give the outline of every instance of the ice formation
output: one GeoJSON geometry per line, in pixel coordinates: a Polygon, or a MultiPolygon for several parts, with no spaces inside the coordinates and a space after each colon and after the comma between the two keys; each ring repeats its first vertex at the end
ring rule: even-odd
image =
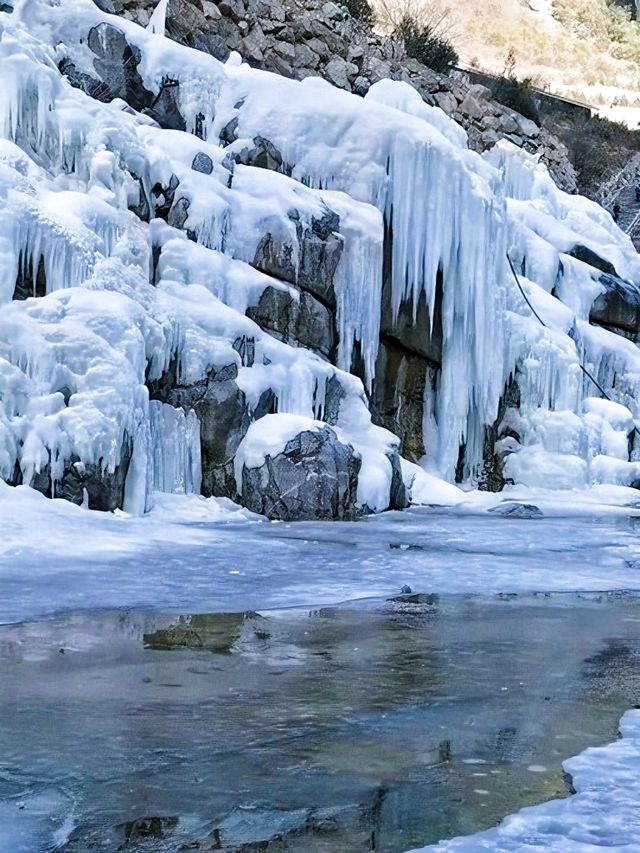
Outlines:
{"type": "MultiPolygon", "coordinates": [[[[409,84],[381,81],[362,100],[315,78],[299,82],[251,69],[234,53],[226,64],[164,38],[165,1],[159,3],[147,30],[101,11],[89,0],[17,0],[0,15],[0,56],[5,80],[0,105],[0,193],[5,208],[0,237],[0,478],[32,484],[46,474],[53,494],[67,472],[93,466],[115,476],[126,457],[125,508],[137,513],[150,509],[152,491],[198,493],[202,476],[198,420],[193,412],[150,397],[149,388],[173,371],[180,388],[204,382],[214,369],[233,365],[251,420],[267,392],[273,396],[272,413],[330,424],[363,458],[358,500],[372,508],[385,509],[393,472],[388,456],[399,443],[388,431],[373,425],[367,395],[375,384],[384,286],[390,288],[392,315],[424,298],[431,324],[441,310],[443,345],[434,388],[425,387],[424,468],[447,480],[476,478],[486,460],[487,430],[492,429],[507,482],[574,488],[600,483],[630,484],[640,480],[639,446],[632,439],[639,411],[640,354],[632,336],[589,323],[592,306],[605,289],[603,272],[630,289],[640,278],[640,262],[630,242],[597,204],[561,193],[535,158],[504,142],[482,157],[467,149],[465,132],[439,110],[426,106],[409,84]],[[305,236],[335,219],[336,268],[332,283],[337,335],[335,352],[319,354],[263,329],[246,315],[267,291],[298,304],[305,262],[305,236]],[[185,130],[159,126],[146,109],[86,88],[100,56],[107,78],[115,28],[138,57],[135,85],[156,103],[170,90],[185,130]],[[246,153],[264,140],[280,157],[269,169],[252,165],[246,153]],[[293,272],[285,277],[257,262],[260,255],[284,257],[293,272]],[[330,383],[340,386],[338,410],[326,411],[330,383]],[[508,252],[528,301],[510,274],[508,252]],[[507,399],[508,384],[517,385],[517,403],[507,399]],[[358,356],[362,381],[350,373],[358,356]]],[[[405,463],[408,482],[418,475],[405,463]]]]}

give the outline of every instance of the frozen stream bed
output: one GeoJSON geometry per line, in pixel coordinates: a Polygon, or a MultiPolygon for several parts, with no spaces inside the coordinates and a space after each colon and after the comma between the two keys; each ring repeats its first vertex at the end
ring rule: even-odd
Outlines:
{"type": "Polygon", "coordinates": [[[370,850],[399,853],[417,845],[487,829],[520,807],[567,795],[561,762],[570,755],[614,739],[621,713],[637,700],[640,683],[640,612],[634,595],[558,594],[515,596],[416,596],[334,607],[239,614],[168,614],[135,610],[73,612],[50,620],[0,628],[0,849],[5,853],[42,853],[54,847],[67,853],[200,850],[365,853],[370,850]]]}
{"type": "Polygon", "coordinates": [[[545,518],[506,518],[486,511],[500,499],[474,496],[450,508],[420,508],[349,524],[267,524],[225,503],[164,498],[146,519],[98,515],[18,489],[0,491],[0,805],[0,853],[127,851],[134,853],[172,853],[181,849],[307,853],[394,853],[488,830],[490,834],[452,843],[451,850],[593,850],[569,836],[592,813],[594,831],[609,849],[637,850],[638,726],[626,716],[626,732],[637,735],[599,752],[586,751],[615,740],[621,715],[640,700],[640,555],[638,510],[629,491],[572,502],[572,496],[534,496],[545,518]],[[576,788],[609,779],[609,800],[599,807],[600,792],[570,798],[562,762],[578,753],[576,788]],[[553,846],[525,846],[543,827],[557,831],[553,846]],[[555,799],[511,819],[506,835],[491,831],[506,815],[555,799]],[[406,583],[413,594],[398,595],[406,583]]]}

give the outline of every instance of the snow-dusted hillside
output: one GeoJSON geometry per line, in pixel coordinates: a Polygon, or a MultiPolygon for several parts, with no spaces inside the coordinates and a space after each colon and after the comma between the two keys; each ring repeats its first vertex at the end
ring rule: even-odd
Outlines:
{"type": "Polygon", "coordinates": [[[464,132],[406,84],[381,81],[362,99],[313,78],[298,82],[251,69],[234,54],[226,64],[163,38],[162,1],[148,31],[101,11],[89,0],[17,0],[0,13],[0,57],[5,81],[0,106],[0,191],[5,214],[0,223],[0,478],[101,508],[149,509],[154,490],[225,495],[275,517],[344,517],[406,504],[405,489],[422,480],[421,466],[447,480],[585,488],[594,483],[634,484],[640,477],[633,439],[640,378],[639,256],[605,211],[590,202],[561,193],[534,159],[504,142],[483,157],[467,150],[464,132]],[[546,328],[533,315],[509,270],[508,252],[524,289],[546,328]],[[606,401],[580,368],[583,362],[614,402],[606,401]]]}

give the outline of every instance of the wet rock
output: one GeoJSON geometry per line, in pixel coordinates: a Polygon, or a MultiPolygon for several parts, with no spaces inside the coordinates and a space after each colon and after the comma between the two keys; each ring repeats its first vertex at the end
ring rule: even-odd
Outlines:
{"type": "Polygon", "coordinates": [[[150,850],[165,851],[177,849],[174,845],[180,843],[173,837],[180,824],[179,818],[174,816],[145,816],[116,826],[96,827],[93,823],[80,825],[72,831],[66,843],[56,848],[63,853],[92,853],[97,850],[106,853],[118,853],[125,850],[135,853],[145,853],[150,850]],[[163,842],[171,842],[172,846],[167,848],[163,842]]]}
{"type": "Polygon", "coordinates": [[[395,605],[392,609],[397,611],[410,613],[431,612],[439,606],[439,596],[436,594],[417,594],[411,593],[409,594],[403,594],[387,599],[391,604],[395,605]]]}
{"type": "MultiPolygon", "coordinates": [[[[122,447],[120,463],[111,471],[96,463],[84,463],[75,455],[66,461],[63,473],[60,479],[53,483],[50,464],[37,473],[28,485],[48,497],[61,498],[81,506],[86,502],[90,509],[112,512],[117,509],[122,509],[124,502],[126,480],[131,460],[132,448],[131,442],[127,439],[122,447]]],[[[24,481],[18,468],[10,484],[19,486],[24,481]]]]}
{"type": "Polygon", "coordinates": [[[520,391],[516,375],[508,380],[500,400],[497,417],[493,424],[486,426],[483,451],[483,460],[482,469],[478,477],[478,486],[481,491],[500,492],[507,484],[504,474],[504,470],[506,458],[520,447],[520,434],[513,428],[519,424],[520,391]]]}
{"type": "Polygon", "coordinates": [[[144,634],[143,639],[146,648],[158,651],[168,651],[187,648],[204,650],[219,653],[226,653],[231,651],[234,644],[240,637],[244,628],[248,625],[254,626],[265,620],[256,613],[247,612],[243,613],[227,613],[203,614],[181,617],[176,624],[144,634]]]}
{"type": "MultiPolygon", "coordinates": [[[[136,110],[141,110],[153,103],[153,95],[145,87],[138,70],[141,57],[139,49],[129,43],[123,31],[108,23],[101,23],[91,29],[88,35],[88,46],[95,57],[93,64],[98,79],[102,85],[100,100],[107,101],[120,97],[136,110]]],[[[77,77],[72,82],[81,83],[83,78],[77,77]]],[[[100,89],[94,89],[94,98],[100,89]]]]}
{"type": "Polygon", "coordinates": [[[390,491],[390,495],[389,510],[401,510],[409,507],[409,497],[402,475],[400,455],[396,452],[391,452],[386,455],[392,467],[392,477],[390,491]]]}
{"type": "Polygon", "coordinates": [[[327,424],[332,425],[336,425],[339,417],[342,400],[346,397],[346,393],[340,381],[334,373],[326,384],[325,398],[324,403],[324,419],[327,424]]]}
{"type": "Polygon", "coordinates": [[[371,825],[376,822],[371,818],[376,806],[375,801],[373,805],[352,804],[319,808],[280,809],[257,806],[239,806],[218,822],[208,838],[200,840],[196,849],[203,851],[221,850],[230,853],[282,853],[289,850],[334,849],[343,849],[368,850],[371,842],[371,825]]]}
{"type": "Polygon", "coordinates": [[[425,358],[403,348],[394,341],[384,336],[379,347],[372,397],[373,416],[376,423],[388,429],[400,437],[400,454],[411,461],[418,461],[425,453],[422,427],[424,415],[425,388],[434,382],[434,368],[425,358]]]}
{"type": "Polygon", "coordinates": [[[237,496],[233,469],[233,458],[256,413],[250,411],[244,392],[240,390],[236,382],[238,371],[237,364],[233,364],[212,368],[205,378],[186,387],[177,381],[176,365],[171,365],[166,374],[159,380],[148,383],[150,398],[165,402],[177,408],[181,407],[187,412],[194,409],[200,422],[202,459],[202,493],[206,496],[216,495],[229,497],[233,499],[237,496]]]}
{"type": "MultiPolygon", "coordinates": [[[[429,310],[424,293],[420,294],[418,305],[414,306],[412,299],[407,299],[401,304],[396,318],[392,309],[390,280],[388,274],[385,278],[382,297],[382,316],[381,331],[383,335],[393,339],[405,349],[425,358],[434,365],[440,365],[442,358],[442,299],[443,289],[442,274],[437,275],[433,323],[429,314],[429,310]]],[[[390,247],[384,247],[388,255],[390,247]]]]}
{"type": "Polygon", "coordinates": [[[127,844],[142,839],[164,839],[170,831],[178,825],[178,817],[144,817],[127,823],[123,825],[123,831],[127,844]]]}
{"type": "Polygon", "coordinates": [[[46,295],[47,289],[44,258],[42,255],[34,268],[32,263],[25,263],[21,254],[18,266],[18,272],[14,289],[13,300],[25,300],[30,297],[42,297],[46,295]]]}
{"type": "Polygon", "coordinates": [[[592,250],[585,246],[578,244],[569,251],[566,254],[589,265],[602,272],[612,276],[617,276],[616,270],[612,263],[598,255],[592,250]]]}
{"type": "Polygon", "coordinates": [[[544,517],[543,512],[535,505],[512,502],[508,502],[489,509],[490,513],[506,518],[523,519],[539,519],[544,517]]]}
{"type": "Polygon", "coordinates": [[[158,95],[153,100],[150,106],[141,111],[155,120],[163,129],[186,131],[186,123],[180,110],[179,99],[179,82],[168,78],[162,81],[158,95]]]}
{"type": "MultiPolygon", "coordinates": [[[[234,156],[237,163],[278,172],[290,175],[291,169],[285,165],[281,152],[269,140],[261,136],[255,136],[252,141],[252,146],[244,149],[234,156]]],[[[230,123],[224,128],[222,133],[227,137],[234,135],[237,129],[237,119],[232,119],[230,123]],[[233,134],[229,133],[233,127],[233,134]]]]}
{"type": "Polygon", "coordinates": [[[303,431],[288,442],[283,451],[274,457],[267,456],[262,466],[257,468],[244,468],[242,474],[242,502],[246,507],[271,519],[289,520],[316,519],[353,519],[362,513],[357,506],[358,473],[362,462],[351,446],[341,443],[332,429],[327,426],[316,431],[303,431]]]}
{"type": "Polygon", "coordinates": [[[150,201],[154,217],[163,219],[167,221],[171,220],[174,225],[180,220],[180,227],[183,227],[187,217],[181,219],[178,210],[184,209],[185,215],[188,212],[189,202],[183,198],[176,203],[174,213],[172,214],[176,192],[181,183],[175,174],[170,177],[169,182],[165,185],[158,183],[152,188],[151,197],[150,201]]]}
{"type": "Polygon", "coordinates": [[[329,210],[323,217],[314,218],[308,223],[302,223],[298,211],[293,211],[288,215],[296,224],[296,236],[293,241],[288,235],[285,240],[279,235],[270,232],[264,235],[257,247],[252,263],[254,267],[267,274],[295,285],[308,292],[318,299],[330,310],[334,310],[336,305],[333,279],[343,250],[344,240],[338,232],[339,226],[339,217],[329,210]]]}
{"type": "Polygon", "coordinates": [[[223,128],[220,133],[219,138],[223,146],[227,146],[236,141],[238,137],[237,135],[239,120],[237,116],[234,116],[223,128]]]}
{"type": "Polygon", "coordinates": [[[300,248],[300,260],[297,278],[299,286],[308,290],[332,308],[335,308],[334,276],[344,248],[344,238],[339,234],[340,221],[338,215],[328,210],[323,217],[313,218],[309,227],[304,228],[299,238],[300,248]]]}
{"type": "Polygon", "coordinates": [[[295,256],[294,247],[291,243],[285,243],[275,235],[269,232],[262,237],[256,249],[252,264],[255,268],[276,278],[295,284],[297,279],[297,270],[294,260],[295,256]]]}
{"type": "Polygon", "coordinates": [[[184,230],[189,216],[190,200],[182,196],[170,209],[167,218],[167,223],[171,226],[180,230],[184,230]]]}

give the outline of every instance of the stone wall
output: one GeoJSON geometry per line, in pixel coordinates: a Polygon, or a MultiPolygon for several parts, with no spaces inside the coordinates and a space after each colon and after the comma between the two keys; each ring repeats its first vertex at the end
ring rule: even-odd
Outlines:
{"type": "MultiPolygon", "coordinates": [[[[377,80],[388,78],[407,81],[417,89],[427,103],[440,107],[468,131],[470,148],[481,152],[491,147],[500,139],[505,138],[532,153],[539,153],[559,186],[570,192],[576,192],[576,176],[563,144],[547,130],[494,100],[487,87],[439,74],[407,56],[403,46],[368,29],[349,15],[346,8],[336,3],[319,0],[277,0],[270,2],[261,0],[169,0],[167,12],[167,35],[180,42],[208,52],[222,60],[234,49],[252,66],[298,79],[313,75],[321,76],[341,88],[363,96],[377,80]]],[[[94,0],[102,8],[146,26],[158,0],[94,0]]]]}

